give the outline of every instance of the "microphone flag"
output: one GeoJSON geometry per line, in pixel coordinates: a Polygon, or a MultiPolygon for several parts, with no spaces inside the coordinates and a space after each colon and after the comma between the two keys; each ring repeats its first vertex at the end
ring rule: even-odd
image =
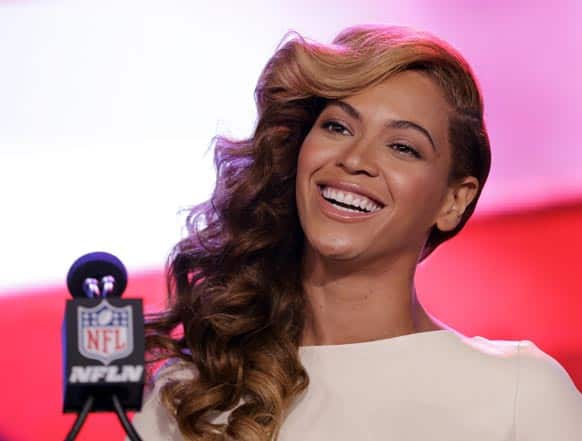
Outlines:
{"type": "Polygon", "coordinates": [[[66,301],[65,314],[62,331],[63,343],[63,379],[64,391],[63,412],[79,412],[90,394],[94,396],[92,411],[113,411],[112,395],[116,394],[125,410],[141,410],[145,374],[144,365],[143,305],[141,299],[122,299],[118,297],[96,297],[94,298],[76,298],[66,301]]]}

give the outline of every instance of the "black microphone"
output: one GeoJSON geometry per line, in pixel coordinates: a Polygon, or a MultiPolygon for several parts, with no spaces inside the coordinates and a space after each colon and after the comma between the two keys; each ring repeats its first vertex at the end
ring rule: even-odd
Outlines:
{"type": "MultiPolygon", "coordinates": [[[[73,263],[67,275],[67,286],[74,299],[66,301],[65,315],[62,331],[63,355],[63,384],[64,390],[63,413],[78,412],[80,421],[77,433],[89,411],[116,411],[128,435],[133,429],[133,440],[137,435],[125,416],[124,410],[141,410],[145,374],[143,305],[141,299],[121,299],[127,284],[127,272],[123,264],[117,257],[105,252],[94,252],[82,256],[73,263]]],[[[67,439],[74,439],[75,434],[67,439]]]]}
{"type": "Polygon", "coordinates": [[[69,291],[74,298],[81,298],[98,296],[107,297],[121,297],[127,285],[127,272],[122,262],[114,255],[104,252],[94,252],[82,256],[75,261],[69,270],[67,277],[67,286],[69,291]],[[105,287],[105,292],[95,291],[95,286],[101,289],[98,283],[103,281],[112,282],[105,287]]]}

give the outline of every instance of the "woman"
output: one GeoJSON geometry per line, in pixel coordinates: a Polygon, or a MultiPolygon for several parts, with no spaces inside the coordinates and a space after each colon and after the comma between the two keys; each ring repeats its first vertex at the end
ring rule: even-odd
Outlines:
{"type": "Polygon", "coordinates": [[[455,49],[429,34],[394,26],[357,26],[342,31],[328,47],[295,35],[280,47],[264,68],[255,91],[259,118],[252,138],[240,141],[218,138],[216,145],[217,184],[210,200],[194,208],[188,220],[189,235],[176,246],[168,268],[170,307],[148,324],[148,348],[157,360],[173,358],[160,372],[133,423],[145,439],[327,441],[356,440],[582,440],[582,398],[563,367],[529,341],[492,341],[479,337],[465,337],[431,316],[418,301],[414,284],[415,267],[439,245],[457,234],[471,217],[490,170],[490,146],[484,123],[482,97],[469,65],[455,49]]]}

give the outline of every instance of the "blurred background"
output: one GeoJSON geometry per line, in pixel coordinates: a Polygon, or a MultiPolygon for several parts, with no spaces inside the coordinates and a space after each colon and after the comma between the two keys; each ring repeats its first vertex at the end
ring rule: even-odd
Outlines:
{"type": "MultiPolygon", "coordinates": [[[[250,135],[256,119],[253,92],[258,75],[288,29],[313,39],[328,43],[344,27],[367,22],[406,25],[433,32],[460,50],[472,65],[484,92],[487,124],[492,146],[492,170],[473,218],[458,237],[442,246],[418,268],[417,285],[422,304],[436,317],[464,334],[504,340],[530,339],[564,366],[578,388],[582,390],[582,284],[579,254],[582,250],[582,149],[579,144],[582,121],[582,9],[581,2],[420,0],[398,1],[354,0],[166,1],[0,0],[0,282],[1,372],[4,383],[0,405],[0,440],[63,439],[75,417],[62,414],[60,328],[67,294],[64,278],[74,259],[87,252],[102,250],[115,254],[129,267],[128,297],[144,297],[147,311],[163,308],[165,298],[162,268],[170,248],[183,235],[184,210],[209,196],[214,180],[211,139],[216,134],[244,137],[250,135]]],[[[120,439],[124,436],[114,415],[94,414],[88,418],[79,440],[120,439]]]]}

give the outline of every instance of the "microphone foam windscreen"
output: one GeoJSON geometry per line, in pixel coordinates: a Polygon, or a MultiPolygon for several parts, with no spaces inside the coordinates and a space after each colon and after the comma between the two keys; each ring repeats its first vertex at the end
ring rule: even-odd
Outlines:
{"type": "Polygon", "coordinates": [[[121,261],[115,256],[106,252],[93,252],[82,256],[75,261],[69,270],[67,277],[67,286],[69,291],[74,298],[80,298],[87,297],[83,288],[84,281],[88,278],[94,278],[99,280],[103,277],[108,276],[113,276],[115,280],[114,291],[109,295],[115,297],[120,297],[124,291],[127,285],[127,272],[125,267],[121,261]]]}

